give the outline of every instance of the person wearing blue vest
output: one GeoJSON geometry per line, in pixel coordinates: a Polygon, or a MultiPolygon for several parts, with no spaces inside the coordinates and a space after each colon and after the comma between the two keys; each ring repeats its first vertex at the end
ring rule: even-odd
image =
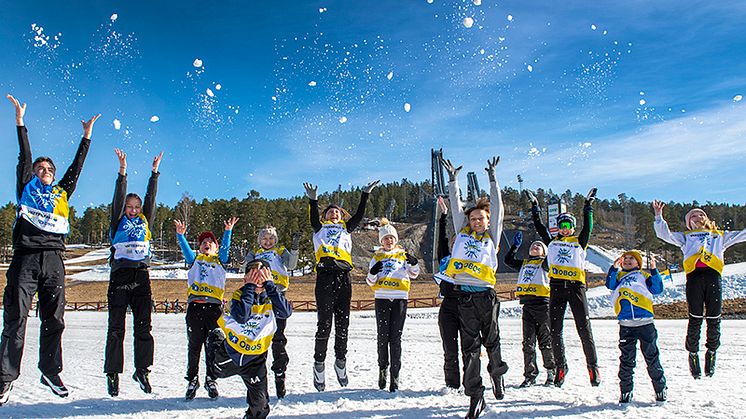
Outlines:
{"type": "MultiPolygon", "coordinates": [[[[244,265],[255,259],[263,259],[269,263],[274,283],[277,287],[279,292],[284,296],[289,286],[290,271],[296,269],[299,255],[300,233],[293,233],[290,250],[282,246],[277,246],[278,236],[276,228],[269,226],[260,229],[257,237],[258,247],[246,253],[244,265]]],[[[275,388],[278,399],[284,398],[286,394],[286,377],[285,373],[289,362],[289,357],[286,349],[287,339],[285,332],[287,320],[277,318],[277,330],[272,341],[272,368],[275,378],[275,388]]]]}
{"type": "Polygon", "coordinates": [[[64,328],[65,290],[63,254],[65,250],[64,238],[69,232],[69,209],[68,202],[74,191],[89,148],[93,125],[100,115],[96,115],[88,121],[82,121],[84,134],[72,163],[58,183],[54,184],[56,177],[56,167],[50,157],[39,157],[33,161],[26,128],[23,120],[27,104],[22,104],[11,95],[7,95],[8,100],[14,105],[19,149],[16,185],[17,215],[12,232],[13,256],[6,275],[7,279],[3,301],[3,328],[0,340],[0,407],[8,401],[13,382],[19,377],[24,348],[27,319],[33,296],[38,293],[37,307],[40,320],[39,355],[38,367],[42,374],[40,381],[59,397],[66,397],[68,392],[59,375],[63,368],[61,339],[64,328]]]}
{"type": "Polygon", "coordinates": [[[443,198],[438,196],[437,203],[440,214],[438,221],[438,240],[436,253],[439,264],[439,272],[432,276],[439,288],[439,296],[442,300],[438,311],[438,324],[444,352],[444,375],[446,387],[458,390],[460,386],[459,345],[459,333],[460,323],[458,309],[458,303],[461,292],[456,290],[452,278],[445,274],[450,258],[453,240],[449,243],[447,232],[447,223],[448,207],[443,198]]]}
{"type": "Polygon", "coordinates": [[[270,412],[267,379],[267,355],[273,336],[277,329],[277,319],[286,319],[292,315],[292,306],[279,291],[272,280],[271,267],[266,260],[256,259],[247,264],[243,287],[233,293],[230,303],[230,307],[218,320],[219,327],[210,333],[207,350],[213,360],[213,368],[218,378],[224,378],[236,375],[241,377],[247,389],[246,401],[249,406],[245,414],[244,419],[257,419],[266,418],[270,412]]]}
{"type": "Polygon", "coordinates": [[[495,169],[499,161],[499,156],[488,160],[486,169],[490,182],[490,199],[480,198],[474,206],[464,210],[459,195],[457,176],[462,167],[456,167],[448,160],[442,161],[449,175],[449,198],[454,229],[456,237],[445,274],[453,279],[456,289],[464,293],[459,298],[460,335],[464,364],[463,384],[465,394],[470,397],[470,406],[466,418],[471,419],[478,417],[485,408],[484,391],[481,374],[481,346],[485,347],[489,361],[487,368],[492,384],[493,395],[499,400],[504,398],[504,375],[509,368],[501,356],[500,334],[498,322],[500,303],[494,289],[498,264],[498,248],[502,235],[504,212],[500,189],[495,177],[495,169]]]}
{"type": "MultiPolygon", "coordinates": [[[[217,319],[221,317],[226,276],[224,265],[228,263],[233,228],[238,220],[237,216],[226,220],[221,244],[219,245],[215,236],[211,231],[204,231],[198,235],[199,250],[196,254],[187,241],[185,235],[187,227],[181,220],[174,220],[177,240],[187,263],[191,266],[187,274],[188,282],[188,294],[186,318],[188,346],[187,353],[187,372],[185,378],[188,382],[185,398],[188,401],[194,399],[200,384],[198,376],[200,355],[203,347],[207,345],[208,334],[217,327],[217,319]]],[[[209,351],[205,351],[205,387],[211,400],[219,396],[209,351]]]]}
{"type": "Polygon", "coordinates": [[[522,347],[524,355],[524,382],[518,387],[523,388],[534,385],[539,372],[536,356],[535,346],[538,339],[544,367],[547,371],[547,378],[544,385],[553,385],[555,364],[552,351],[549,318],[550,285],[547,273],[549,268],[546,261],[547,247],[542,241],[536,240],[530,244],[528,258],[524,259],[517,258],[516,254],[522,243],[523,233],[518,231],[514,236],[512,245],[505,257],[505,263],[513,269],[519,270],[516,293],[522,306],[522,326],[523,336],[522,347]]]}
{"type": "Polygon", "coordinates": [[[317,197],[317,187],[309,183],[303,183],[309,201],[309,219],[314,232],[312,237],[316,262],[315,269],[317,273],[315,288],[315,296],[317,308],[317,329],[315,339],[313,375],[313,383],[317,391],[325,391],[325,362],[328,342],[333,322],[335,329],[335,342],[334,346],[335,356],[334,369],[340,386],[345,387],[349,382],[346,365],[350,307],[352,290],[349,273],[353,268],[352,255],[352,233],[363,219],[369,195],[380,181],[376,180],[370,183],[362,189],[361,197],[356,213],[351,216],[341,207],[335,204],[328,205],[320,215],[317,197]]]}
{"type": "Polygon", "coordinates": [[[135,371],[132,377],[145,393],[151,393],[152,389],[148,378],[149,368],[153,362],[154,343],[151,333],[151,304],[152,296],[149,269],[151,254],[150,242],[151,238],[150,226],[155,219],[157,186],[159,174],[158,170],[163,154],[162,152],[154,158],[150,177],[144,201],[136,194],[127,192],[126,154],[121,149],[115,149],[120,165],[113,198],[110,231],[111,246],[110,265],[110,278],[107,295],[108,307],[108,325],[104,364],[104,372],[107,378],[107,391],[113,398],[119,394],[119,374],[123,372],[125,320],[128,308],[132,311],[133,318],[135,371]]]}
{"type": "Polygon", "coordinates": [[[620,326],[619,348],[621,352],[619,373],[620,385],[620,403],[629,403],[633,396],[633,375],[636,362],[637,342],[640,341],[640,348],[647,365],[647,370],[652,382],[657,402],[664,402],[667,398],[667,388],[663,369],[660,363],[657,341],[657,331],[654,324],[653,296],[663,292],[663,280],[656,268],[654,259],[650,258],[650,269],[649,273],[642,270],[642,256],[639,251],[631,250],[623,253],[610,268],[606,280],[606,287],[611,290],[611,301],[620,326]]]}

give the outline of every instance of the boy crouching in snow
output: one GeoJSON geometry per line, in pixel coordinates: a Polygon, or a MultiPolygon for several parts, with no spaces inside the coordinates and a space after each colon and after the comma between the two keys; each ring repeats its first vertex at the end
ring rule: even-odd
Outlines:
{"type": "Polygon", "coordinates": [[[621,396],[619,402],[628,403],[632,400],[633,376],[636,360],[636,348],[638,339],[646,364],[655,392],[657,402],[667,401],[667,390],[663,369],[660,363],[657,342],[657,331],[654,324],[653,296],[663,292],[662,276],[657,271],[654,259],[650,258],[650,274],[642,270],[642,257],[640,252],[632,250],[624,253],[617,259],[609,270],[606,281],[606,287],[612,290],[611,298],[620,326],[620,340],[619,347],[621,351],[619,372],[621,396]]]}
{"type": "Polygon", "coordinates": [[[272,279],[269,263],[262,260],[252,260],[246,266],[246,273],[243,280],[244,284],[239,290],[235,291],[230,302],[230,309],[218,321],[219,328],[212,330],[207,349],[214,355],[214,371],[219,379],[237,375],[241,376],[247,388],[247,402],[249,406],[243,418],[266,418],[269,413],[267,375],[266,363],[268,350],[277,327],[276,319],[286,319],[293,313],[290,304],[278,290],[272,279]]]}

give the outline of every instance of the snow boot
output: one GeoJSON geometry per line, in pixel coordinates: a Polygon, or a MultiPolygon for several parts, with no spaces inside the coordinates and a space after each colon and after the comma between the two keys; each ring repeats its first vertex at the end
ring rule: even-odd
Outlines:
{"type": "Polygon", "coordinates": [[[379,375],[378,384],[380,390],[381,390],[385,389],[387,382],[387,369],[382,367],[379,371],[379,375]]]}
{"type": "Polygon", "coordinates": [[[589,374],[590,382],[593,387],[597,387],[599,386],[601,382],[600,378],[600,374],[598,366],[589,366],[588,369],[589,374]]]}
{"type": "Polygon", "coordinates": [[[667,401],[667,388],[664,387],[661,391],[657,391],[655,392],[656,402],[663,402],[667,401]]]}
{"type": "Polygon", "coordinates": [[[135,371],[132,377],[134,381],[138,383],[141,389],[144,393],[149,394],[152,392],[152,388],[149,382],[148,376],[149,374],[149,370],[144,368],[140,368],[135,371]]]}
{"type": "Polygon", "coordinates": [[[544,386],[551,386],[554,384],[555,376],[555,371],[553,370],[547,370],[547,376],[544,386]]]}
{"type": "Polygon", "coordinates": [[[399,381],[398,376],[396,376],[393,374],[391,374],[391,381],[389,387],[389,392],[396,392],[398,389],[399,381]]]}
{"type": "Polygon", "coordinates": [[[626,404],[631,402],[633,395],[632,391],[628,392],[622,392],[620,396],[619,403],[622,404],[626,404]]]}
{"type": "Polygon", "coordinates": [[[493,394],[497,400],[502,400],[504,397],[505,388],[503,375],[501,375],[496,379],[491,376],[493,394]]]}
{"type": "Polygon", "coordinates": [[[69,393],[67,389],[57,374],[49,376],[43,373],[41,376],[40,382],[51,389],[54,394],[62,398],[67,397],[69,393]]]}
{"type": "Polygon", "coordinates": [[[536,384],[536,378],[534,377],[526,377],[523,382],[519,385],[519,388],[524,388],[532,386],[536,384]]]}
{"type": "Polygon", "coordinates": [[[6,403],[9,399],[10,392],[12,389],[12,382],[0,382],[0,406],[1,406],[6,403]]]}
{"type": "Polygon", "coordinates": [[[314,386],[318,392],[324,391],[325,387],[325,363],[316,361],[313,367],[313,380],[314,386]]]}
{"type": "Polygon", "coordinates": [[[557,366],[556,368],[554,380],[554,385],[557,387],[561,387],[564,383],[568,368],[567,366],[557,366]]]}
{"type": "Polygon", "coordinates": [[[185,396],[185,401],[190,401],[194,399],[196,395],[197,389],[198,389],[200,385],[198,377],[194,376],[191,380],[189,380],[185,396]]]}
{"type": "Polygon", "coordinates": [[[697,352],[690,352],[688,356],[689,367],[691,375],[695,379],[701,379],[701,369],[699,360],[697,352]]]}
{"type": "Polygon", "coordinates": [[[334,364],[334,368],[337,376],[338,381],[341,387],[345,387],[349,384],[346,367],[346,359],[336,359],[334,364]]]}
{"type": "Polygon", "coordinates": [[[475,419],[479,417],[485,408],[485,401],[483,395],[478,396],[472,396],[470,400],[470,406],[465,419],[475,419]]]}
{"type": "Polygon", "coordinates": [[[716,357],[716,352],[708,349],[705,355],[705,376],[709,377],[713,376],[715,371],[716,357]]]}
{"type": "Polygon", "coordinates": [[[114,397],[118,396],[119,392],[119,374],[115,373],[106,373],[107,381],[107,391],[110,396],[114,397]]]}
{"type": "Polygon", "coordinates": [[[275,373],[275,380],[276,394],[278,399],[282,399],[284,398],[286,394],[285,378],[285,373],[283,372],[281,373],[275,373]]]}

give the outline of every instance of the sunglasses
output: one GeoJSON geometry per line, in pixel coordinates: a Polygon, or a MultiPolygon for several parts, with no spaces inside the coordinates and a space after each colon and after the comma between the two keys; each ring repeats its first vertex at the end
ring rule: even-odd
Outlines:
{"type": "Polygon", "coordinates": [[[573,224],[571,222],[567,221],[563,221],[558,224],[558,228],[561,229],[570,229],[574,228],[573,224]]]}

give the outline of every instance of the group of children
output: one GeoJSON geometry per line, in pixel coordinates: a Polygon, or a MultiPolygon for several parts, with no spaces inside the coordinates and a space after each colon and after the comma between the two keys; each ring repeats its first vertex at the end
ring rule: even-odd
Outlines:
{"type": "MultiPolygon", "coordinates": [[[[277,231],[270,226],[259,230],[256,248],[247,253],[243,266],[243,284],[225,304],[226,272],[232,231],[239,218],[227,219],[220,243],[210,230],[198,234],[198,251],[191,248],[185,236],[188,226],[175,219],[176,236],[188,268],[186,401],[194,398],[200,386],[198,361],[205,350],[204,388],[211,399],[219,397],[216,379],[239,375],[247,386],[247,418],[265,418],[269,413],[266,359],[271,346],[277,398],[286,396],[285,375],[289,359],[286,349],[285,327],[293,309],[285,297],[289,284],[289,271],[297,267],[300,234],[293,234],[290,250],[278,245],[277,231]]],[[[14,253],[4,294],[3,329],[0,345],[0,405],[6,402],[19,374],[27,316],[33,295],[38,294],[41,325],[39,364],[41,382],[62,398],[69,394],[59,375],[62,370],[61,337],[64,326],[64,237],[69,231],[69,203],[89,147],[93,126],[99,115],[83,122],[84,134],[74,160],[60,181],[55,184],[56,167],[48,156],[32,161],[24,118],[26,106],[9,95],[15,109],[20,151],[17,176],[18,215],[13,230],[14,253]]],[[[495,176],[499,156],[486,162],[491,194],[465,206],[461,201],[457,176],[462,167],[443,160],[449,176],[449,206],[439,197],[437,256],[441,271],[434,276],[442,298],[438,319],[444,352],[445,386],[458,389],[462,383],[470,404],[466,419],[479,417],[485,406],[480,354],[485,347],[493,395],[499,400],[505,397],[504,375],[508,369],[501,352],[499,323],[500,302],[494,291],[504,214],[500,188],[495,176]],[[453,228],[452,240],[448,241],[447,216],[450,211],[453,228]],[[463,360],[463,377],[459,365],[459,354],[463,360]]],[[[538,199],[528,191],[534,225],[540,239],[530,244],[527,259],[515,257],[522,243],[522,232],[515,235],[503,262],[519,271],[516,293],[523,308],[524,387],[535,385],[539,374],[535,349],[537,340],[547,374],[545,385],[562,386],[569,370],[563,340],[564,315],[569,304],[584,351],[590,384],[600,385],[599,365],[589,318],[584,263],[593,225],[594,187],[585,198],[583,226],[576,237],[576,217],[566,212],[557,217],[558,234],[553,237],[541,219],[538,199]]],[[[119,162],[109,232],[111,244],[107,334],[104,367],[108,393],[113,397],[119,395],[119,374],[123,373],[125,318],[128,309],[133,316],[135,380],[146,394],[152,392],[148,374],[153,362],[154,341],[151,333],[150,226],[154,221],[161,154],[154,158],[145,198],[127,191],[127,157],[123,150],[115,149],[119,162]]],[[[325,359],[332,323],[335,327],[334,370],[340,386],[347,386],[347,343],[351,297],[352,235],[364,217],[367,199],[379,181],[364,186],[356,213],[351,216],[341,207],[332,203],[320,212],[316,186],[305,183],[315,256],[317,321],[312,381],[318,392],[325,389],[325,359]]],[[[683,249],[689,319],[686,342],[691,375],[696,379],[702,375],[698,353],[701,323],[708,321],[704,375],[713,376],[720,335],[721,283],[724,250],[746,239],[746,231],[720,231],[703,210],[695,208],[686,215],[687,232],[672,234],[662,216],[663,203],[653,202],[657,237],[683,249]]],[[[629,250],[614,262],[605,279],[620,326],[620,403],[632,400],[636,347],[639,340],[658,401],[666,401],[666,382],[656,342],[657,334],[653,321],[653,295],[663,292],[663,282],[652,258],[646,271],[640,252],[629,250]]],[[[420,274],[418,259],[399,245],[398,231],[385,218],[378,229],[379,246],[368,265],[366,280],[374,292],[378,343],[379,388],[394,392],[399,388],[403,331],[411,280],[420,274]]]]}

